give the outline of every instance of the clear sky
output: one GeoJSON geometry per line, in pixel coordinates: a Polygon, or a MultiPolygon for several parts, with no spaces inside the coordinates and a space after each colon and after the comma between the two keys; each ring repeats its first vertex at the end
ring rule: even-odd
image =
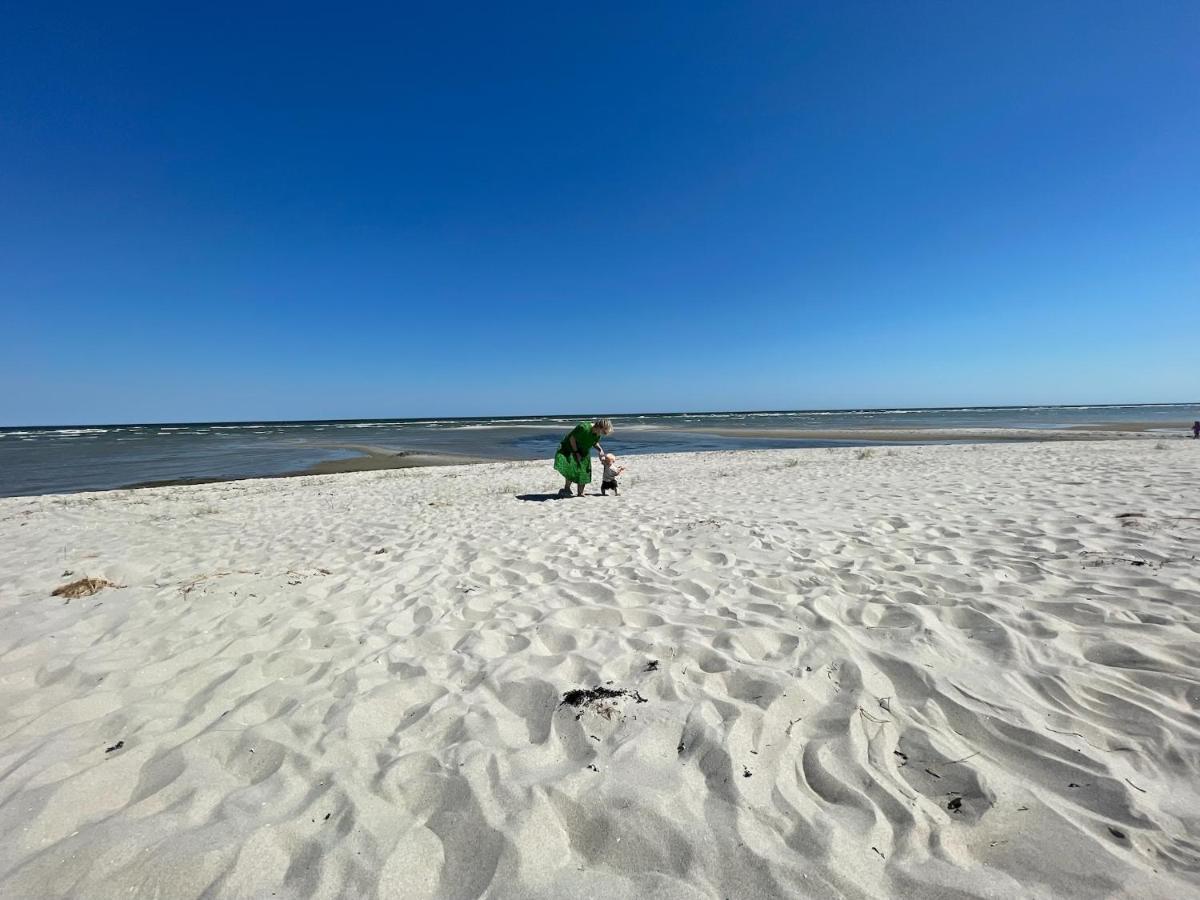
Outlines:
{"type": "Polygon", "coordinates": [[[0,424],[772,408],[1200,400],[1200,2],[1002,2],[556,3],[542,4],[9,4],[0,40],[0,424]]]}

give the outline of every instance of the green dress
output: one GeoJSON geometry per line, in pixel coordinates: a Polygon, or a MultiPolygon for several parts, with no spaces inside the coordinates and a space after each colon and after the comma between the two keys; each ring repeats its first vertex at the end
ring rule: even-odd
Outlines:
{"type": "Polygon", "coordinates": [[[555,457],[554,467],[565,479],[580,485],[589,484],[592,479],[590,449],[599,442],[601,436],[594,432],[591,423],[580,422],[561,443],[555,457]],[[580,457],[576,457],[570,446],[570,439],[573,435],[580,457]]]}

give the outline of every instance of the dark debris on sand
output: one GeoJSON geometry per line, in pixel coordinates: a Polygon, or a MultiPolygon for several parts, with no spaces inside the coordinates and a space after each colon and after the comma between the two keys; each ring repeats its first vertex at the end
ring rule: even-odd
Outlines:
{"type": "Polygon", "coordinates": [[[566,705],[578,708],[587,704],[598,701],[628,698],[634,699],[638,704],[647,702],[646,698],[642,697],[638,691],[607,688],[600,685],[591,689],[575,689],[564,693],[563,698],[560,705],[566,705]]]}
{"type": "Polygon", "coordinates": [[[592,709],[608,718],[617,710],[610,701],[625,699],[632,699],[639,704],[648,702],[637,690],[614,689],[602,686],[597,686],[591,689],[575,689],[564,693],[560,706],[568,706],[579,710],[576,719],[580,718],[587,709],[592,709]]]}

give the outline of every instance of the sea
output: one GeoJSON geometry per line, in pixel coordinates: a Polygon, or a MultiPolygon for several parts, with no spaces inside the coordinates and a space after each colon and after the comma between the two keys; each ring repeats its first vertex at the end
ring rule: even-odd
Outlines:
{"type": "MultiPolygon", "coordinates": [[[[95,425],[0,428],[0,496],[21,496],[123,488],[163,482],[221,480],[301,473],[320,462],[358,457],[366,450],[388,453],[452,454],[499,460],[551,459],[562,437],[575,423],[590,416],[552,416],[95,425]]],[[[1114,405],[652,413],[611,415],[617,429],[605,448],[621,455],[693,451],[870,445],[873,441],[856,439],[853,432],[879,428],[924,429],[997,429],[998,438],[1005,429],[1050,430],[1086,426],[1145,424],[1154,431],[1178,432],[1200,416],[1200,404],[1114,405]],[[807,438],[802,431],[847,431],[842,441],[807,438]],[[760,429],[789,430],[788,436],[755,434],[760,429]]],[[[911,443],[942,443],[941,436],[911,443]]]]}

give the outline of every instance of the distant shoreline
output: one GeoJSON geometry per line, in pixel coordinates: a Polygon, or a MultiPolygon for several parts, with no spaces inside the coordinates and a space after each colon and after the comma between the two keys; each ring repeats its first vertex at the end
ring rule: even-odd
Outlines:
{"type": "Polygon", "coordinates": [[[853,441],[868,441],[872,443],[1015,442],[1036,442],[1113,439],[1117,435],[1168,435],[1186,430],[1187,426],[1180,424],[1176,429],[1157,423],[1123,423],[1071,425],[1060,428],[849,428],[824,429],[751,427],[740,428],[691,426],[675,430],[703,434],[772,438],[853,441]]]}

